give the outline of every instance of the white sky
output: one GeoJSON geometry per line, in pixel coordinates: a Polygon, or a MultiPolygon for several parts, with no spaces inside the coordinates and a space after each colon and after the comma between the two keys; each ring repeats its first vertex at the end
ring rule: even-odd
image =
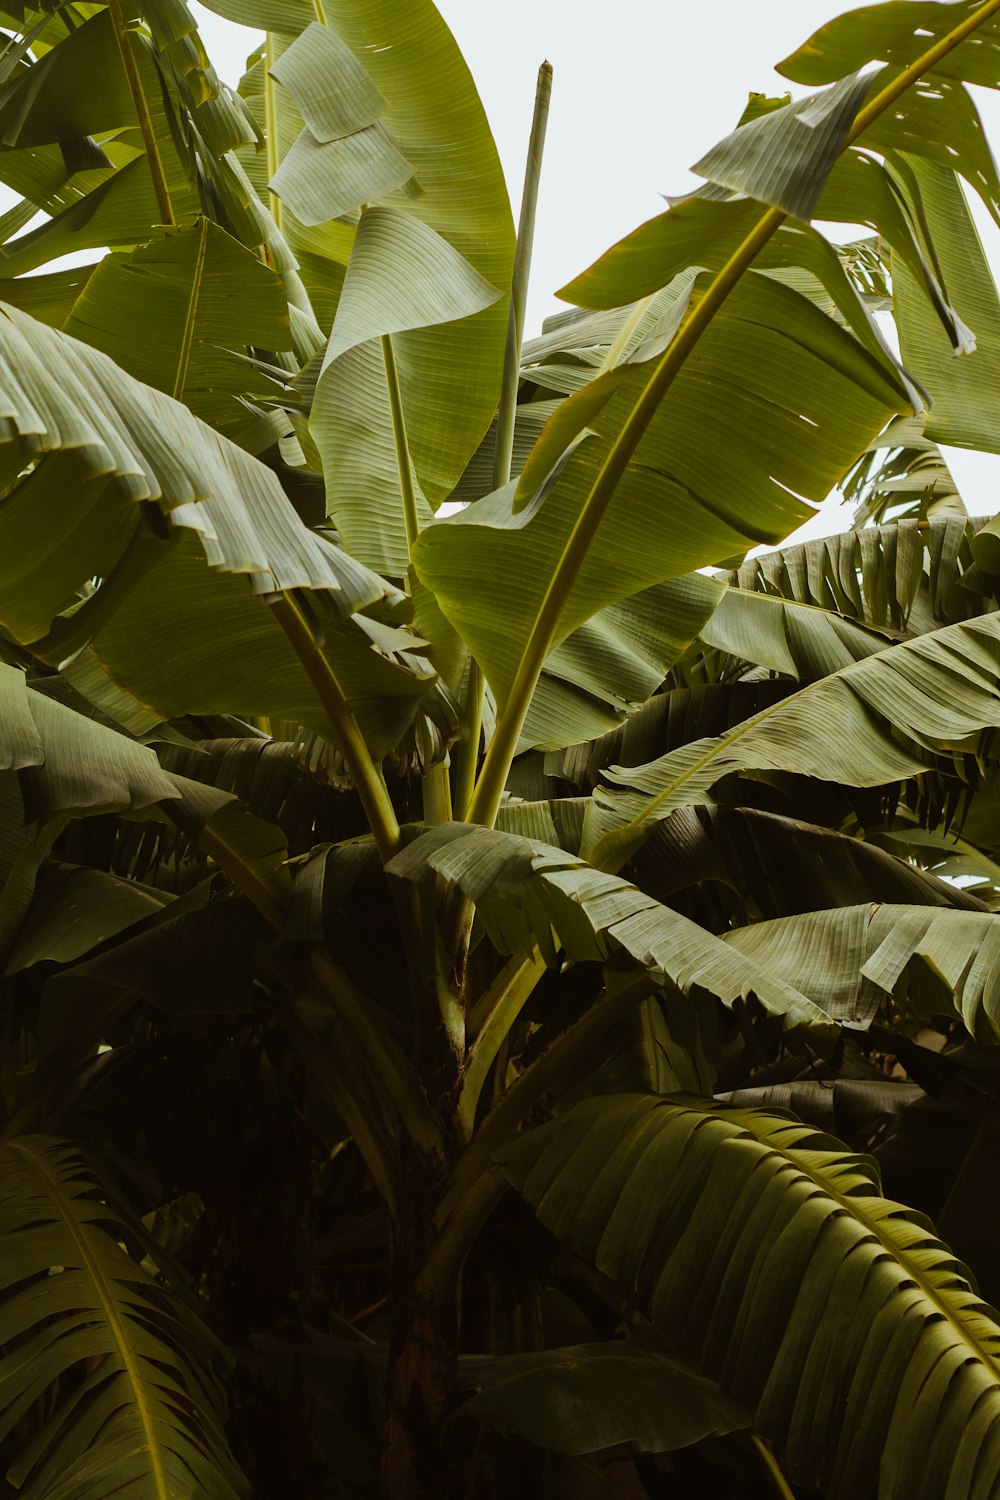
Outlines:
{"type": "MultiPolygon", "coordinates": [[[[538,65],[548,58],[555,74],[538,217],[527,325],[529,335],[560,305],[552,294],[622,236],[663,209],[661,194],[678,194],[697,183],[687,167],[736,124],[750,90],[783,93],[788,86],[772,67],[825,21],[850,6],[849,0],[774,0],[751,6],[746,0],[716,0],[712,7],[666,0],[505,0],[501,7],[478,0],[436,0],[472,69],[493,129],[517,211],[538,65]]],[[[207,48],[220,75],[235,86],[258,34],[227,22],[195,3],[207,48]]],[[[947,456],[970,510],[990,513],[1000,509],[1000,458],[948,449],[947,456]]],[[[986,125],[1000,155],[1000,96],[976,90],[986,125]]],[[[842,529],[847,515],[828,506],[797,538],[842,529]]],[[[980,212],[976,218],[995,267],[1000,271],[1000,235],[980,212]]]]}

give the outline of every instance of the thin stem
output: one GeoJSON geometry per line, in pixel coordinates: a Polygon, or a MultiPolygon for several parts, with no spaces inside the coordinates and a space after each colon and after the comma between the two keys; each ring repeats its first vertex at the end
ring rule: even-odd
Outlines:
{"type": "Polygon", "coordinates": [[[529,957],[513,960],[501,970],[500,983],[484,999],[488,1005],[486,1017],[467,1056],[457,1111],[460,1130],[466,1138],[471,1134],[482,1089],[489,1071],[504,1041],[546,970],[547,966],[536,946],[529,957]]]}
{"type": "Polygon", "coordinates": [[[382,859],[387,862],[399,848],[400,829],[393,806],[379,768],[375,763],[330,663],[316,641],[306,617],[292,595],[286,591],[271,604],[272,611],[315,688],[349,768],[382,859]]]}
{"type": "Polygon", "coordinates": [[[783,1500],[795,1500],[794,1494],[779,1466],[769,1445],[755,1434],[751,1434],[751,1442],[762,1464],[777,1495],[783,1500]]]}
{"type": "Polygon", "coordinates": [[[565,545],[533,625],[509,697],[486,757],[467,816],[469,821],[492,828],[536,684],[556,636],[562,613],[606,510],[649,424],[693,349],[750,264],[787,217],[779,208],[767,210],[706,290],[654,370],[609,451],[565,545]]]}
{"type": "Polygon", "coordinates": [[[191,354],[193,350],[207,254],[209,220],[203,216],[198,219],[198,245],[178,354],[172,394],[175,400],[183,401],[190,365],[191,354]]]}
{"type": "Polygon", "coordinates": [[[655,990],[655,983],[649,974],[642,972],[633,980],[599,998],[581,1018],[556,1037],[506,1092],[480,1125],[465,1153],[456,1166],[447,1196],[442,1206],[442,1223],[458,1207],[491,1167],[493,1155],[516,1131],[530,1111],[556,1087],[565,1073],[571,1075],[605,1033],[637,1003],[655,990]]]}
{"type": "MultiPolygon", "coordinates": [[[[274,61],[272,33],[266,32],[265,38],[264,108],[265,122],[265,137],[268,183],[272,181],[279,169],[278,150],[275,87],[270,71],[274,61]]],[[[280,198],[269,189],[269,198],[272,217],[280,232],[282,225],[282,206],[280,198]]]]}
{"type": "Polygon", "coordinates": [[[397,366],[391,336],[383,335],[381,341],[392,420],[402,503],[408,550],[411,554],[420,530],[411,458],[405,424],[397,366]]]}
{"type": "MultiPolygon", "coordinates": [[[[406,429],[398,371],[391,335],[383,335],[381,342],[391,414],[408,553],[411,555],[420,530],[413,468],[406,429]]],[[[451,791],[448,770],[443,766],[435,766],[422,777],[425,822],[439,824],[451,820],[451,791]]]]}
{"type": "Polygon", "coordinates": [[[472,798],[477,771],[482,730],[485,684],[481,669],[475,659],[470,657],[468,674],[463,695],[463,718],[468,732],[464,741],[453,750],[454,770],[452,780],[452,797],[455,818],[464,819],[472,798]]]}
{"type": "Polygon", "coordinates": [[[490,1214],[504,1196],[508,1185],[500,1169],[491,1163],[487,1163],[477,1178],[471,1183],[444,1220],[438,1232],[428,1258],[428,1274],[431,1282],[457,1271],[490,1214]]]}
{"type": "Polygon", "coordinates": [[[511,469],[521,354],[543,156],[552,89],[553,69],[547,60],[541,66],[538,74],[516,245],[504,367],[498,412],[493,472],[493,486],[498,489],[509,482],[511,469]]]}
{"type": "MultiPolygon", "coordinates": [[[[758,255],[788,216],[779,208],[768,209],[710,283],[703,297],[689,313],[656,367],[608,453],[574,525],[552,577],[529,636],[512,689],[486,757],[467,816],[468,821],[493,826],[509,770],[539,676],[557,634],[560,619],[594,537],[628,465],[659,406],[714,317],[758,255]]],[[[846,149],[917,80],[1000,9],[1000,0],[988,0],[892,80],[859,112],[842,148],[846,149]]]]}
{"type": "Polygon", "coordinates": [[[174,213],[166,177],[156,138],[156,134],[145,95],[121,6],[121,0],[108,0],[108,7],[142,138],[159,214],[163,225],[175,226],[177,221],[174,213]]]}
{"type": "MultiPolygon", "coordinates": [[[[543,155],[551,96],[553,68],[546,60],[539,69],[522,196],[511,290],[504,364],[497,417],[492,478],[494,490],[509,483],[513,451],[522,343],[543,155]]],[[[462,707],[469,737],[456,749],[453,782],[453,800],[456,816],[464,817],[472,798],[478,764],[483,712],[484,678],[478,663],[472,659],[462,707]]]]}
{"type": "MultiPolygon", "coordinates": [[[[271,881],[243,859],[238,850],[207,824],[193,835],[198,845],[225,873],[232,882],[250,901],[271,927],[278,930],[283,926],[287,916],[287,909],[283,894],[276,882],[271,881]]],[[[185,832],[190,832],[169,803],[162,804],[165,815],[185,832]]]]}
{"type": "Polygon", "coordinates": [[[393,1102],[413,1141],[430,1155],[441,1154],[441,1133],[422,1091],[415,1072],[382,1025],[373,1017],[371,1003],[324,947],[316,946],[310,954],[309,967],[315,980],[356,1039],[371,1065],[387,1098],[393,1102]]]}

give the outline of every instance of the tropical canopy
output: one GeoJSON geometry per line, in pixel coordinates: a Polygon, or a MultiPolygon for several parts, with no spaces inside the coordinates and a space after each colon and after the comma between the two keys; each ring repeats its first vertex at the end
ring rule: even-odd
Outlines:
{"type": "Polygon", "coordinates": [[[559,293],[567,308],[529,338],[524,313],[553,70],[541,68],[517,231],[492,135],[462,55],[430,0],[208,0],[254,47],[238,92],[215,74],[185,0],[0,0],[0,178],[13,199],[0,228],[0,1494],[30,1500],[301,1500],[820,1495],[849,1500],[988,1500],[1000,1492],[1000,1217],[992,1171],[1000,1089],[1000,518],[969,517],[940,444],[1000,453],[1000,299],[968,205],[973,193],[1000,226],[1000,182],[972,89],[1000,87],[1000,0],[884,0],[835,18],[779,64],[795,93],[751,96],[731,133],[693,164],[703,185],[621,240],[559,293]],[[841,535],[797,543],[793,534],[835,489],[855,508],[841,535]]]}

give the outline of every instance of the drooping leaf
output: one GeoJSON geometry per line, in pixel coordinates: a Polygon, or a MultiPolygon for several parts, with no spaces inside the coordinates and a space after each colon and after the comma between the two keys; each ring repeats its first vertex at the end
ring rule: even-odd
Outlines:
{"type": "MultiPolygon", "coordinates": [[[[412,462],[412,483],[435,500],[449,492],[458,475],[451,460],[435,473],[428,455],[422,462],[411,444],[411,424],[406,420],[407,454],[397,450],[383,337],[393,335],[392,355],[405,411],[426,398],[440,376],[441,364],[419,364],[407,358],[403,334],[424,328],[437,329],[465,319],[492,306],[500,295],[444,238],[417,219],[390,208],[372,208],[362,214],[313,403],[310,428],[323,459],[328,509],[353,554],[395,576],[404,576],[408,562],[401,493],[401,470],[412,462]]],[[[431,519],[431,511],[421,502],[419,513],[424,524],[431,519]]]]}
{"type": "Polygon", "coordinates": [[[839,614],[807,604],[798,604],[770,594],[730,587],[722,596],[717,607],[700,633],[703,644],[745,661],[804,681],[813,680],[887,648],[887,637],[843,619],[839,614]]]}
{"type": "Polygon", "coordinates": [[[812,218],[828,172],[844,147],[849,130],[872,85],[871,73],[858,72],[837,82],[833,87],[747,122],[704,155],[691,170],[710,181],[776,207],[803,221],[812,218]]]}
{"type": "MultiPolygon", "coordinates": [[[[229,1014],[249,1011],[253,1004],[253,952],[255,923],[251,907],[246,902],[230,899],[206,900],[200,890],[158,909],[159,915],[140,932],[50,978],[45,990],[46,1024],[51,1030],[56,1004],[79,1016],[81,998],[104,992],[121,996],[137,993],[159,1009],[172,1015],[229,1014]]],[[[248,818],[227,820],[229,829],[247,829],[248,818]]],[[[215,829],[227,826],[224,819],[218,818],[215,829]]],[[[135,888],[135,881],[121,881],[120,885],[135,888]]],[[[20,944],[11,963],[16,963],[22,949],[20,944]]],[[[244,841],[240,852],[248,852],[244,841]]]]}
{"type": "Polygon", "coordinates": [[[501,295],[444,238],[417,219],[391,208],[372,208],[361,214],[338,310],[324,359],[324,371],[346,351],[374,337],[460,320],[491,307],[501,295]]]}
{"type": "Polygon", "coordinates": [[[10,420],[3,454],[9,483],[28,456],[37,462],[17,484],[0,511],[0,553],[11,560],[3,575],[3,620],[13,634],[58,663],[85,646],[120,688],[164,717],[191,712],[218,712],[220,690],[236,714],[271,713],[328,733],[328,725],[302,669],[274,619],[253,597],[292,588],[313,589],[354,704],[379,756],[397,741],[434,676],[425,660],[407,655],[412,638],[354,613],[378,601],[400,597],[385,582],[300,522],[273,472],[196,419],[181,404],[126,375],[105,356],[8,308],[0,341],[0,400],[10,420]],[[95,575],[104,581],[95,593],[88,586],[95,575]],[[172,656],[161,648],[169,637],[172,656]]]}
{"type": "Polygon", "coordinates": [[[583,1345],[465,1363],[464,1372],[484,1388],[461,1409],[544,1448],[577,1455],[625,1444],[628,1451],[665,1452],[748,1426],[750,1418],[740,1407],[678,1358],[656,1336],[639,1334],[619,1342],[583,1345]]]}
{"type": "Polygon", "coordinates": [[[503,1168],[549,1230],[626,1289],[695,1366],[753,1412],[755,1430],[773,1444],[789,1479],[840,1500],[865,1494],[975,1497],[1000,1483],[1000,1443],[998,1439],[1000,1326],[970,1285],[965,1269],[935,1237],[927,1220],[883,1198],[875,1163],[789,1117],[686,1097],[625,1096],[593,1099],[502,1150],[503,1168]]]}
{"type": "MultiPolygon", "coordinates": [[[[974,566],[973,543],[985,520],[944,515],[931,517],[924,527],[915,518],[905,517],[891,524],[868,526],[759,555],[724,576],[741,589],[749,589],[833,611],[880,630],[917,635],[982,613],[992,613],[998,606],[995,577],[974,566]]],[[[891,426],[886,435],[890,446],[915,442],[914,433],[891,426]]]]}
{"type": "Polygon", "coordinates": [[[310,0],[210,0],[206,7],[232,22],[245,26],[280,33],[295,35],[309,25],[315,18],[315,8],[310,0]]]}
{"type": "Polygon", "coordinates": [[[829,1013],[871,1019],[890,994],[915,1013],[958,1014],[975,1039],[994,1043],[1000,1035],[1000,988],[997,983],[997,956],[1000,934],[992,912],[940,910],[929,907],[869,904],[808,913],[756,924],[727,934],[725,941],[776,973],[789,975],[829,1013]]]}
{"type": "Polygon", "coordinates": [[[45,274],[30,275],[16,278],[6,277],[0,283],[0,292],[3,300],[43,322],[62,327],[73,307],[87,285],[93,270],[89,265],[45,274]]]}
{"type": "MultiPolygon", "coordinates": [[[[367,128],[384,115],[388,106],[369,74],[335,29],[313,20],[268,68],[270,75],[280,83],[294,101],[306,127],[319,143],[342,139],[367,128]]],[[[269,25],[266,30],[280,30],[269,25]]]]}
{"type": "Polygon", "coordinates": [[[768,1010],[784,1017],[790,1031],[805,1025],[819,1038],[831,1028],[821,1010],[785,979],[775,985],[766,970],[733,964],[725,945],[695,923],[659,903],[626,880],[597,871],[580,858],[534,840],[461,824],[442,824],[419,837],[392,860],[387,868],[402,879],[421,881],[436,875],[459,888],[474,904],[493,945],[503,953],[529,952],[536,943],[551,963],[557,962],[553,931],[568,955],[580,961],[602,962],[616,955],[647,969],[657,984],[712,994],[727,1004],[754,994],[768,1010]]]}
{"type": "Polygon", "coordinates": [[[287,304],[278,277],[254,255],[203,216],[191,227],[152,242],[128,256],[109,256],[97,267],[63,327],[67,334],[107,353],[122,370],[184,403],[197,416],[220,430],[232,432],[247,416],[238,398],[276,396],[280,390],[241,354],[245,345],[278,352],[292,345],[287,304]]]}
{"type": "Polygon", "coordinates": [[[917,774],[927,766],[933,753],[943,751],[974,752],[979,731],[1000,725],[1000,700],[995,689],[1000,658],[1000,615],[994,614],[907,641],[841,669],[744,722],[723,736],[694,742],[643,767],[605,772],[610,788],[597,791],[588,818],[587,850],[596,863],[619,865],[640,843],[652,824],[676,808],[704,803],[721,775],[740,770],[783,770],[859,786],[876,786],[917,774]]]}
{"type": "Polygon", "coordinates": [[[934,163],[906,156],[894,163],[894,175],[927,244],[933,247],[941,283],[974,338],[974,350],[956,359],[945,334],[906,264],[893,269],[894,310],[904,361],[933,393],[934,401],[923,430],[934,441],[997,452],[998,403],[996,391],[1000,373],[1000,299],[974,224],[954,172],[934,163]]]}
{"type": "Polygon", "coordinates": [[[914,867],[901,855],[859,838],[792,818],[752,808],[723,806],[680,809],[659,824],[635,856],[630,872],[640,888],[668,904],[678,893],[699,888],[705,881],[731,889],[747,914],[733,918],[741,924],[756,916],[770,918],[867,901],[983,910],[977,897],[948,880],[914,867]]]}
{"type": "Polygon", "coordinates": [[[160,912],[170,899],[134,881],[121,880],[101,870],[53,862],[43,872],[36,886],[32,907],[6,968],[12,973],[40,962],[71,963],[104,941],[160,912]]]}
{"type": "Polygon", "coordinates": [[[715,580],[695,573],[654,587],[601,611],[573,632],[549,657],[537,687],[520,738],[520,747],[556,749],[592,738],[649,699],[686,648],[712,618],[724,596],[715,580]]]}
{"type": "MultiPolygon", "coordinates": [[[[417,221],[445,241],[498,294],[493,304],[470,316],[432,310],[424,323],[407,322],[393,340],[408,446],[419,489],[434,506],[451,492],[490,423],[498,397],[507,322],[506,296],[513,264],[513,230],[502,170],[480,103],[458,47],[430,0],[367,0],[361,5],[336,1],[324,9],[335,43],[312,27],[293,42],[291,72],[279,59],[276,74],[295,95],[294,102],[319,130],[306,170],[316,193],[334,191],[333,163],[324,166],[327,157],[369,148],[347,136],[321,141],[331,134],[330,99],[345,94],[358,120],[359,66],[369,77],[371,88],[363,91],[364,111],[379,123],[365,139],[375,152],[367,166],[377,169],[364,194],[355,200],[417,221]],[[415,180],[401,192],[377,172],[392,159],[399,182],[404,161],[415,180]],[[314,81],[317,63],[326,59],[326,103],[321,104],[314,81]]],[[[331,505],[370,515],[359,553],[396,578],[405,573],[397,459],[383,369],[375,351],[362,347],[331,366],[323,382],[318,434],[331,505]]],[[[353,223],[333,222],[310,228],[288,212],[281,221],[307,286],[331,314],[339,310],[339,289],[355,243],[353,223]]],[[[406,252],[396,249],[397,278],[406,252]]]]}
{"type": "Polygon", "coordinates": [[[938,446],[925,435],[923,421],[918,419],[896,419],[873,444],[841,486],[844,497],[855,505],[853,524],[856,529],[889,521],[930,520],[967,515],[966,507],[948,464],[938,446]]]}
{"type": "Polygon", "coordinates": [[[121,1500],[163,1500],[194,1495],[230,1500],[249,1493],[224,1437],[225,1402],[213,1364],[218,1358],[215,1343],[183,1303],[124,1247],[136,1237],[77,1147],[43,1136],[26,1136],[0,1147],[5,1187],[0,1212],[5,1268],[0,1304],[0,1322],[8,1348],[2,1364],[3,1392],[0,1429],[7,1437],[25,1411],[44,1394],[51,1396],[45,1422],[8,1468],[8,1478],[28,1500],[121,1500]],[[73,1385],[58,1382],[72,1374],[73,1385]]]}
{"type": "Polygon", "coordinates": [[[69,708],[43,692],[27,687],[23,672],[0,663],[0,766],[18,771],[27,821],[42,821],[58,813],[141,809],[176,795],[152,750],[69,708]]]}

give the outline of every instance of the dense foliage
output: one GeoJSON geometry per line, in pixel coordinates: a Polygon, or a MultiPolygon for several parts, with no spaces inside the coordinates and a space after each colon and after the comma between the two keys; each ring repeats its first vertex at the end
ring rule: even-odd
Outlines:
{"type": "Polygon", "coordinates": [[[432,0],[209,0],[215,11],[264,32],[237,94],[217,80],[185,0],[0,0],[0,178],[15,194],[0,234],[0,1490],[30,1500],[296,1500],[820,1494],[843,1500],[988,1500],[1000,1483],[1000,1215],[990,1173],[1000,1103],[1000,521],[968,518],[938,442],[1000,452],[1000,301],[966,203],[971,189],[1000,225],[1000,181],[968,85],[1000,86],[1000,0],[890,0],[835,19],[780,65],[797,98],[753,95],[735,130],[695,166],[705,185],[616,245],[561,293],[569,308],[525,342],[523,312],[552,70],[542,68],[518,235],[477,91],[432,0]],[[856,510],[843,535],[779,547],[837,485],[856,510]],[[869,226],[853,244],[814,226],[869,226]]]}

